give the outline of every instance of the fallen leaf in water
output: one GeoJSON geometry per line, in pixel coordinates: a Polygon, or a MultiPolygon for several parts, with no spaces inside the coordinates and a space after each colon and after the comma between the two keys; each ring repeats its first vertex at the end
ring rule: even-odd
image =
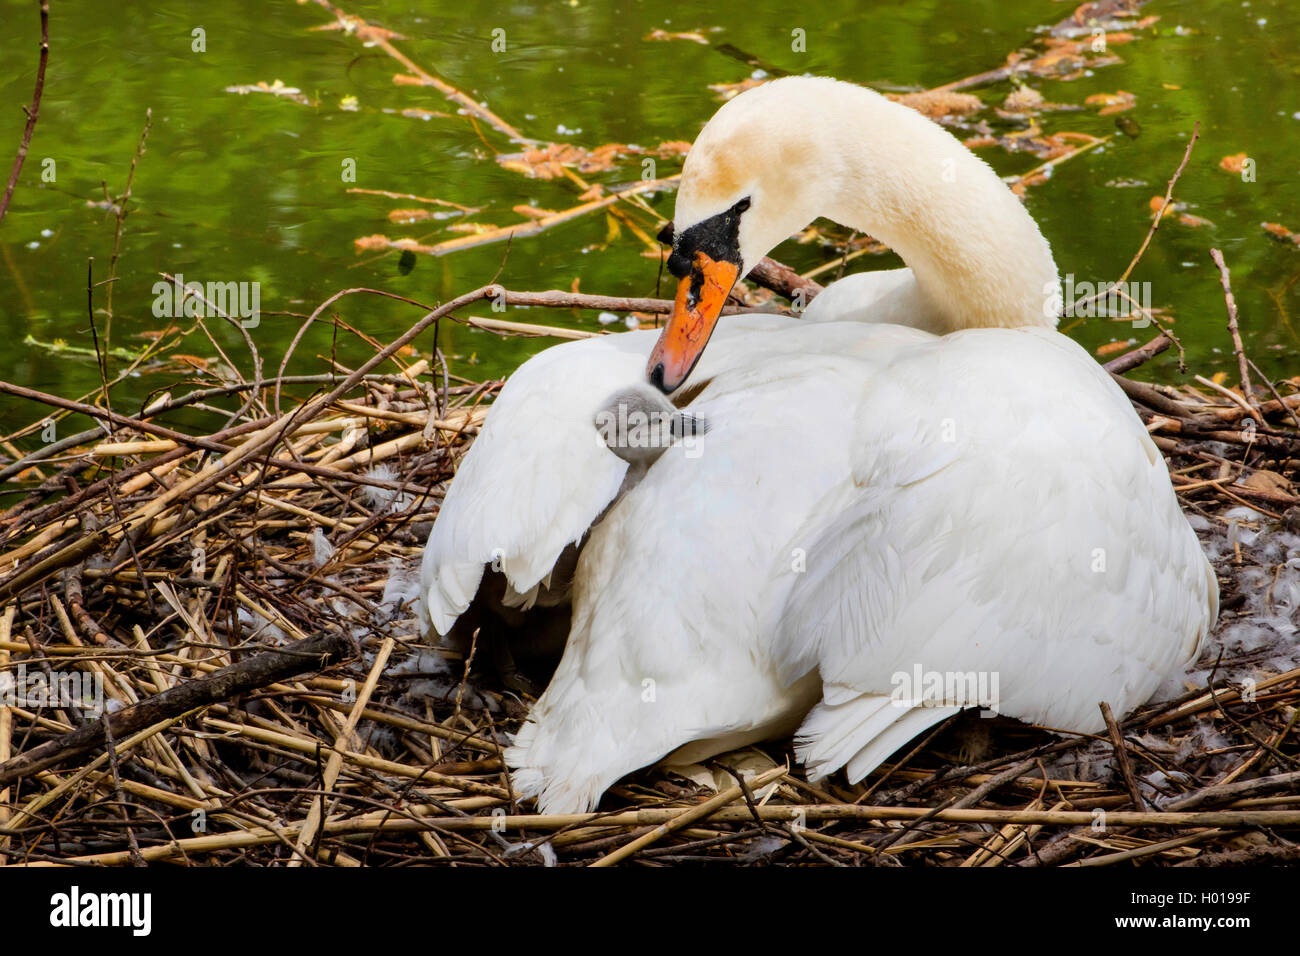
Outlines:
{"type": "Polygon", "coordinates": [[[606,213],[607,231],[603,245],[607,248],[621,236],[622,232],[622,227],[617,219],[611,213],[606,213]]]}
{"type": "Polygon", "coordinates": [[[1149,202],[1149,208],[1153,216],[1159,215],[1162,218],[1166,218],[1174,214],[1178,204],[1171,200],[1166,208],[1165,204],[1165,200],[1163,196],[1153,196],[1149,202]]]}
{"type": "Polygon", "coordinates": [[[521,161],[505,159],[498,155],[497,160],[500,166],[504,169],[527,176],[537,178],[552,178],[548,175],[544,177],[537,177],[534,171],[533,167],[521,161]]]}
{"type": "Polygon", "coordinates": [[[668,32],[661,29],[655,29],[643,39],[650,41],[684,40],[709,46],[709,40],[699,31],[676,32],[668,32]]]}
{"type": "Polygon", "coordinates": [[[1293,232],[1281,224],[1272,222],[1264,222],[1261,225],[1265,232],[1272,237],[1281,241],[1285,241],[1300,245],[1300,233],[1293,232]]]}
{"type": "Polygon", "coordinates": [[[608,143],[590,150],[570,143],[552,143],[542,147],[530,148],[521,153],[499,155],[496,160],[503,168],[537,179],[563,178],[565,167],[575,168],[583,174],[606,172],[615,169],[620,161],[629,157],[648,155],[664,158],[680,155],[689,149],[689,143],[669,140],[650,150],[624,143],[608,143]]]}
{"type": "Polygon", "coordinates": [[[200,370],[206,371],[211,365],[211,360],[198,356],[174,353],[169,356],[169,359],[194,368],[200,370]]]}
{"type": "Polygon", "coordinates": [[[413,223],[428,220],[434,216],[432,211],[420,208],[412,209],[397,209],[391,210],[388,214],[388,219],[393,222],[398,223],[413,223]]]}
{"type": "MultiPolygon", "coordinates": [[[[1169,205],[1165,207],[1161,218],[1165,219],[1175,216],[1180,224],[1194,228],[1214,225],[1213,221],[1186,212],[1187,204],[1171,200],[1169,205]]],[[[1164,201],[1164,196],[1153,196],[1149,202],[1149,209],[1153,216],[1160,214],[1164,201]]]]}
{"type": "Polygon", "coordinates": [[[239,85],[226,87],[224,91],[245,95],[251,93],[266,93],[291,100],[304,105],[312,105],[312,101],[297,88],[287,86],[281,80],[277,79],[269,84],[264,81],[260,81],[254,85],[239,85]]]}
{"type": "Polygon", "coordinates": [[[718,94],[720,99],[727,101],[739,94],[748,90],[764,84],[767,80],[750,77],[738,82],[732,83],[716,83],[708,85],[708,89],[718,94]]]}
{"type": "Polygon", "coordinates": [[[451,118],[451,114],[420,108],[409,107],[396,111],[386,107],[382,112],[391,113],[395,112],[404,117],[427,121],[436,118],[451,118]]]}
{"type": "Polygon", "coordinates": [[[1220,168],[1231,173],[1237,174],[1241,173],[1249,157],[1245,152],[1224,156],[1219,163],[1220,168]]]}
{"type": "Polygon", "coordinates": [[[1027,71],[1039,76],[1049,76],[1063,74],[1072,74],[1082,69],[1088,61],[1079,42],[1057,38],[1048,38],[1047,43],[1048,49],[1041,55],[1028,61],[1024,66],[1027,71]]]}
{"type": "Polygon", "coordinates": [[[1022,177],[1010,186],[1011,190],[1014,194],[1023,199],[1028,188],[1042,184],[1048,181],[1049,177],[1048,173],[1042,172],[1022,177]]]}
{"type": "Polygon", "coordinates": [[[1064,23],[1072,23],[1082,26],[1103,18],[1115,15],[1119,12],[1128,10],[1131,0],[1090,0],[1079,5],[1064,23]]]}
{"type": "Polygon", "coordinates": [[[1095,352],[1097,356],[1102,357],[1126,351],[1137,342],[1136,340],[1131,339],[1107,343],[1098,347],[1095,352]]]}
{"type": "Polygon", "coordinates": [[[638,152],[635,148],[620,143],[608,143],[589,151],[577,161],[581,172],[601,172],[614,168],[614,162],[623,155],[638,152]]]}
{"type": "Polygon", "coordinates": [[[1025,112],[1039,108],[1044,102],[1044,96],[1034,87],[1023,86],[1016,89],[1005,98],[1002,105],[1004,110],[1011,112],[1025,112]]]}
{"type": "Polygon", "coordinates": [[[983,108],[983,102],[975,95],[957,92],[930,90],[904,94],[888,94],[889,98],[913,109],[934,120],[947,116],[959,116],[975,112],[983,108]]]}
{"type": "Polygon", "coordinates": [[[1063,131],[1061,132],[1036,138],[1035,143],[1040,148],[1035,151],[1046,160],[1055,159],[1072,153],[1083,147],[1090,146],[1097,143],[1097,138],[1088,134],[1063,131]]]}
{"type": "Polygon", "coordinates": [[[684,141],[664,141],[657,147],[651,151],[654,155],[660,158],[669,158],[674,156],[685,155],[691,147],[691,143],[684,141]]]}
{"type": "Polygon", "coordinates": [[[547,179],[564,177],[564,166],[576,167],[583,172],[605,171],[613,168],[613,160],[624,147],[619,144],[608,144],[590,152],[579,146],[562,143],[553,143],[544,147],[525,150],[522,154],[515,154],[509,157],[497,157],[502,166],[513,171],[522,171],[531,178],[547,179]]]}
{"type": "MultiPolygon", "coordinates": [[[[1106,24],[1108,29],[1113,25],[1118,26],[1120,18],[1130,18],[1136,16],[1139,8],[1145,0],[1094,0],[1079,5],[1069,17],[1052,27],[1053,34],[1077,34],[1094,29],[1101,24],[1106,24]]],[[[1138,21],[1134,26],[1138,29],[1143,29],[1159,20],[1159,16],[1149,16],[1138,21]]]]}
{"type": "Polygon", "coordinates": [[[1084,101],[1086,105],[1098,105],[1102,107],[1098,115],[1108,115],[1132,109],[1136,104],[1136,94],[1120,90],[1113,94],[1102,93],[1089,96],[1084,101]]]}

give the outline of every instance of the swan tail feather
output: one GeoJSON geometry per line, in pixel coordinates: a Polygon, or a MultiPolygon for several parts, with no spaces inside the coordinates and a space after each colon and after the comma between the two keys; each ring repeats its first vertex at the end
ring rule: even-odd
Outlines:
{"type": "Polygon", "coordinates": [[[655,760],[660,754],[651,743],[648,750],[642,740],[620,742],[611,735],[611,725],[625,725],[616,713],[618,705],[599,707],[610,702],[571,697],[552,707],[545,693],[503,754],[514,789],[520,797],[535,799],[538,811],[543,814],[588,812],[595,808],[606,789],[624,775],[655,760]]]}
{"type": "Polygon", "coordinates": [[[961,710],[956,706],[921,706],[882,695],[863,694],[834,704],[820,703],[807,716],[796,737],[796,754],[806,766],[810,782],[822,779],[844,767],[850,784],[858,782],[914,737],[961,710]]]}
{"type": "Polygon", "coordinates": [[[520,798],[535,800],[539,813],[582,813],[594,809],[607,786],[613,781],[594,774],[583,775],[575,772],[557,773],[547,759],[553,748],[547,746],[544,726],[530,717],[513,737],[512,745],[504,750],[504,760],[509,768],[512,787],[520,798]]]}

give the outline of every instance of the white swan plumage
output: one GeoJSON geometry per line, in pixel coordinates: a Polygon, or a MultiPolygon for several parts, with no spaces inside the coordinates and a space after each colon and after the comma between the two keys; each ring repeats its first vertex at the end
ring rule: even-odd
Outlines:
{"type": "Polygon", "coordinates": [[[567,546],[586,540],[572,580],[572,624],[559,668],[505,755],[517,790],[546,812],[585,811],[622,775],[661,759],[694,760],[791,730],[811,780],[842,769],[858,781],[911,738],[972,702],[1051,728],[1093,733],[1103,728],[1099,700],[1124,714],[1147,700],[1171,673],[1193,660],[1217,613],[1217,579],[1178,505],[1164,461],[1121,391],[1085,351],[1055,330],[1057,272],[1050,248],[1027,212],[989,167],[926,118],[861,87],[821,78],[786,78],[741,94],[719,110],[689,151],[677,199],[671,267],[680,280],[674,316],[651,349],[653,333],[636,332],[556,346],[527,361],[507,382],[447,494],[423,558],[424,614],[430,633],[445,634],[474,598],[486,564],[502,570],[519,605],[535,598],[567,546]],[[820,215],[876,237],[900,254],[910,268],[843,279],[815,298],[804,318],[717,315],[730,285],[770,249],[820,215]],[[689,411],[708,424],[707,435],[665,449],[634,486],[624,480],[629,465],[594,438],[592,420],[608,396],[646,375],[665,392],[689,382],[689,411]],[[930,674],[990,679],[995,699],[970,700],[930,674]]]}

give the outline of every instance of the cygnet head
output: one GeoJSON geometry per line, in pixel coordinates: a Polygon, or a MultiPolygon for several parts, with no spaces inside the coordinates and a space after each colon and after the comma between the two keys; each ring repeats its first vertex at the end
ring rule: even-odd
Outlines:
{"type": "Polygon", "coordinates": [[[709,429],[705,421],[691,414],[681,412],[658,390],[646,384],[634,384],[618,390],[601,403],[594,417],[594,423],[599,437],[610,451],[630,464],[647,467],[661,456],[666,449],[679,440],[702,435],[709,429]]]}

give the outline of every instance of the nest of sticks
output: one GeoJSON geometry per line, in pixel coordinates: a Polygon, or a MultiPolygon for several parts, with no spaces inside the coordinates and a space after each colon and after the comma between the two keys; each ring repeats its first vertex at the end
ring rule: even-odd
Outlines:
{"type": "MultiPolygon", "coordinates": [[[[673,864],[996,866],[1271,863],[1300,856],[1300,674],[1284,619],[1295,611],[1279,584],[1300,567],[1300,501],[1292,492],[1300,448],[1300,384],[1264,381],[1236,344],[1243,384],[1230,388],[1209,378],[1178,388],[1145,384],[1124,376],[1175,341],[1165,333],[1109,363],[1163,451],[1189,513],[1216,561],[1224,613],[1199,667],[1182,687],[1095,738],[963,714],[918,742],[856,787],[803,781],[786,740],[721,758],[706,768],[647,768],[612,789],[596,814],[540,817],[515,801],[500,749],[531,701],[494,688],[473,662],[423,644],[408,598],[427,527],[500,382],[457,381],[434,357],[401,366],[406,345],[441,321],[478,322],[465,311],[486,297],[510,304],[638,312],[648,318],[671,307],[663,300],[508,291],[494,285],[435,308],[353,371],[336,364],[317,376],[197,381],[132,415],[0,383],[43,408],[6,445],[14,459],[2,471],[14,502],[0,515],[0,860],[9,865],[668,865],[673,864]],[[22,455],[12,440],[66,414],[95,420],[91,429],[22,455]],[[162,423],[188,406],[226,410],[225,427],[199,436],[162,423]],[[1281,635],[1274,641],[1240,639],[1240,631],[1267,619],[1281,635]]],[[[809,283],[769,261],[756,280],[786,296],[809,283]]],[[[500,334],[537,334],[549,329],[488,322],[500,334]]]]}

